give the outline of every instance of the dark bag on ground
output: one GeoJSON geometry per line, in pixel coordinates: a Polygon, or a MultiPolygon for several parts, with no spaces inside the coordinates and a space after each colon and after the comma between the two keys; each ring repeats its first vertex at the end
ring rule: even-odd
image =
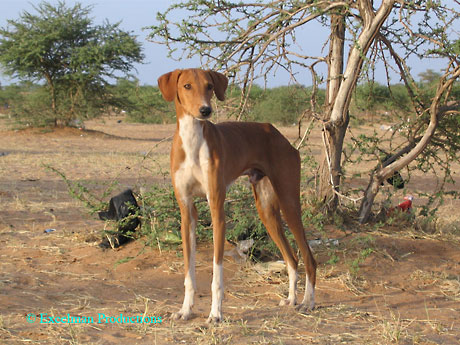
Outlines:
{"type": "Polygon", "coordinates": [[[118,222],[117,230],[115,234],[106,234],[106,237],[101,244],[102,247],[117,247],[130,240],[130,237],[124,236],[128,233],[132,233],[140,223],[139,218],[134,216],[139,209],[138,205],[131,189],[128,189],[123,192],[111,198],[108,211],[103,211],[98,213],[100,220],[113,220],[118,222]]]}
{"type": "MultiPolygon", "coordinates": [[[[396,189],[403,189],[405,185],[405,182],[399,171],[395,171],[393,175],[389,177],[386,181],[396,189]]],[[[387,154],[382,161],[387,163],[383,165],[386,166],[394,162],[394,159],[393,161],[387,162],[390,158],[392,154],[387,154]]]]}

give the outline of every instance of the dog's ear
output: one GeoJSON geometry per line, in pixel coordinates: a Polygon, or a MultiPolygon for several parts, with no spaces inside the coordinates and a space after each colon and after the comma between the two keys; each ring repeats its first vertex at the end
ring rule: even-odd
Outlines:
{"type": "Polygon", "coordinates": [[[208,72],[212,79],[214,84],[214,91],[216,96],[220,101],[224,101],[225,99],[225,92],[227,88],[228,84],[228,78],[224,75],[218,72],[217,72],[210,70],[208,72]]]}
{"type": "Polygon", "coordinates": [[[177,90],[177,84],[179,76],[181,72],[181,70],[176,70],[165,74],[158,78],[158,86],[161,92],[164,99],[168,102],[170,102],[174,100],[177,90]]]}

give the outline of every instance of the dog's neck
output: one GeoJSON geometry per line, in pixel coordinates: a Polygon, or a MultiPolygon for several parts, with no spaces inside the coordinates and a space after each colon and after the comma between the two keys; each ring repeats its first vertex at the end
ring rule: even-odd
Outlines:
{"type": "Polygon", "coordinates": [[[204,121],[201,121],[188,114],[184,114],[177,119],[177,132],[181,138],[183,149],[187,156],[191,155],[193,156],[197,155],[200,148],[205,141],[203,133],[203,127],[205,123],[204,121]]]}
{"type": "Polygon", "coordinates": [[[187,112],[182,105],[177,96],[175,101],[177,125],[176,129],[182,140],[184,145],[189,147],[193,147],[197,144],[196,140],[200,141],[203,140],[203,129],[207,120],[200,120],[196,118],[192,115],[187,112]]]}

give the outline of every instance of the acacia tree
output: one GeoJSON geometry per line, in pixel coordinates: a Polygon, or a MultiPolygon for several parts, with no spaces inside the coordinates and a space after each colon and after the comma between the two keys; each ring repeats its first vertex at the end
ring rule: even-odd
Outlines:
{"type": "MultiPolygon", "coordinates": [[[[157,24],[151,27],[151,37],[153,41],[167,45],[173,58],[179,49],[182,53],[179,58],[199,55],[204,63],[214,68],[223,69],[243,85],[242,107],[253,82],[258,76],[264,78],[280,69],[288,71],[294,81],[306,82],[298,78],[298,71],[303,69],[311,71],[314,90],[318,88],[318,83],[321,79],[317,72],[319,63],[327,63],[326,102],[322,107],[312,100],[311,114],[319,120],[323,129],[324,153],[320,168],[319,197],[333,210],[337,205],[342,174],[342,154],[345,135],[349,122],[349,109],[354,89],[363,71],[363,67],[383,66],[387,71],[392,68],[399,73],[406,86],[413,101],[415,111],[419,119],[426,119],[426,104],[421,103],[410,71],[404,61],[412,55],[423,57],[443,56],[442,63],[446,74],[439,82],[439,95],[428,108],[436,114],[448,100],[448,91],[458,76],[458,52],[454,48],[456,43],[450,41],[453,23],[458,23],[458,1],[447,4],[441,1],[423,1],[383,0],[375,3],[371,0],[317,1],[254,1],[250,2],[217,0],[189,0],[173,5],[164,13],[157,15],[157,24]],[[305,30],[318,21],[329,28],[329,52],[324,56],[311,56],[308,46],[300,47],[296,37],[314,32],[305,30]],[[402,51],[402,56],[397,55],[396,51],[402,51]]],[[[418,156],[430,141],[432,126],[424,127],[422,120],[417,132],[428,130],[423,145],[416,145],[421,136],[413,136],[407,148],[390,157],[384,164],[379,163],[376,181],[369,183],[374,186],[418,156]],[[413,149],[412,153],[402,156],[413,149]]],[[[379,187],[368,189],[363,200],[361,220],[366,220],[375,195],[379,187]]],[[[457,105],[451,104],[453,110],[457,105]]]]}
{"type": "Polygon", "coordinates": [[[101,25],[94,25],[89,15],[93,7],[83,7],[79,2],[68,8],[64,2],[58,2],[56,6],[47,2],[43,2],[34,8],[35,14],[24,11],[17,20],[8,20],[8,27],[0,29],[0,63],[7,74],[20,79],[38,82],[45,81],[50,97],[50,104],[55,124],[60,122],[67,123],[87,109],[85,106],[93,105],[93,109],[101,109],[107,100],[106,87],[108,79],[116,77],[119,73],[128,74],[135,62],[142,62],[143,56],[140,45],[132,34],[119,28],[120,23],[112,24],[106,22],[101,25]]]}
{"type": "MultiPolygon", "coordinates": [[[[434,95],[428,101],[422,99],[417,91],[416,84],[408,81],[408,76],[405,70],[401,69],[401,74],[406,78],[408,89],[412,92],[411,97],[414,102],[415,115],[406,132],[406,140],[393,155],[387,156],[384,161],[380,162],[370,175],[370,181],[364,193],[359,212],[359,219],[361,223],[367,222],[371,214],[371,209],[375,197],[384,181],[398,171],[407,166],[414,160],[419,159],[420,170],[427,171],[430,164],[435,176],[439,174],[438,168],[444,171],[444,182],[449,179],[451,183],[453,180],[450,169],[452,163],[459,162],[458,152],[460,148],[459,126],[460,120],[460,101],[457,94],[452,97],[453,85],[460,76],[460,63],[458,46],[450,51],[451,57],[449,65],[444,74],[437,83],[434,95]],[[431,163],[431,159],[435,160],[436,166],[431,163]],[[431,150],[426,149],[431,146],[431,150]]],[[[403,61],[394,51],[392,53],[402,67],[403,61]]],[[[450,46],[443,52],[449,54],[450,46]]]]}

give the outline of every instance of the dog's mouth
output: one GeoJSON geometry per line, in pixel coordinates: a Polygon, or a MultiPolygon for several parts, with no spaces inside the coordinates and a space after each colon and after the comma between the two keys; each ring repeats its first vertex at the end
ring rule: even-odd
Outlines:
{"type": "Polygon", "coordinates": [[[199,115],[195,117],[197,120],[204,121],[209,120],[207,119],[211,118],[211,114],[207,115],[200,115],[202,114],[199,115]]]}

